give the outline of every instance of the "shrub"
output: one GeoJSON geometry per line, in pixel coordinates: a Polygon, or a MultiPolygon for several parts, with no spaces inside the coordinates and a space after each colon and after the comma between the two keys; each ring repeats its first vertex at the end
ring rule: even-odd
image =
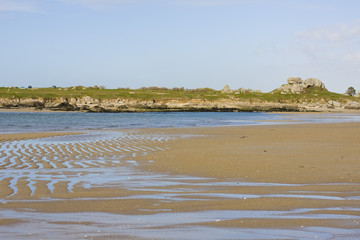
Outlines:
{"type": "Polygon", "coordinates": [[[356,94],[356,90],[352,87],[349,87],[346,92],[346,94],[350,95],[351,96],[355,95],[356,94]]]}

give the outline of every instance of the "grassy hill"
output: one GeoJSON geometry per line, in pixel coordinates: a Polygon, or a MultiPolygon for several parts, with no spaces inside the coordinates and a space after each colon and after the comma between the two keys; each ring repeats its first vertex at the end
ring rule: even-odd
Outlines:
{"type": "Polygon", "coordinates": [[[178,88],[171,89],[152,87],[153,88],[131,89],[110,89],[88,88],[80,87],[58,88],[33,88],[29,89],[13,88],[8,88],[2,87],[0,90],[0,98],[19,99],[50,99],[48,100],[59,98],[81,98],[87,96],[97,99],[119,99],[158,100],[169,100],[173,99],[182,100],[196,99],[212,101],[216,101],[220,99],[228,99],[242,101],[249,101],[260,102],[265,101],[270,102],[283,103],[322,102],[326,102],[331,100],[340,102],[357,101],[358,98],[341,94],[330,92],[325,89],[315,88],[307,88],[303,94],[283,94],[275,91],[267,93],[255,92],[248,92],[244,93],[235,91],[232,93],[226,93],[208,88],[198,89],[191,89],[187,90],[178,88]]]}

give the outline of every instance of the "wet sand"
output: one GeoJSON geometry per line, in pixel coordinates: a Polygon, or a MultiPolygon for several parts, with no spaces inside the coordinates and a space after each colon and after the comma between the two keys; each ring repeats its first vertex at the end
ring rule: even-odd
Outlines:
{"type": "Polygon", "coordinates": [[[309,183],[360,182],[360,166],[359,162],[360,152],[360,123],[344,123],[340,124],[305,124],[262,126],[205,128],[183,129],[167,129],[161,130],[162,133],[171,134],[180,133],[198,135],[189,139],[181,139],[169,144],[170,151],[158,152],[150,157],[156,161],[148,170],[166,171],[175,174],[189,174],[198,176],[222,178],[237,178],[248,181],[290,183],[309,183]]]}
{"type": "Polygon", "coordinates": [[[253,238],[305,238],[316,235],[320,238],[333,237],[353,237],[359,235],[360,213],[360,123],[285,125],[234,127],[171,129],[152,129],[94,132],[80,135],[54,136],[49,133],[24,137],[8,136],[0,144],[0,234],[4,239],[19,238],[43,238],[56,229],[57,236],[52,235],[56,240],[64,237],[77,238],[89,237],[96,239],[192,239],[196,238],[221,239],[243,236],[253,238]],[[51,138],[40,138],[47,135],[51,138]]]}
{"type": "Polygon", "coordinates": [[[43,133],[22,133],[4,134],[0,134],[0,142],[10,141],[14,141],[30,139],[45,138],[50,137],[61,136],[65,136],[81,134],[83,133],[69,132],[45,132],[43,133]]]}

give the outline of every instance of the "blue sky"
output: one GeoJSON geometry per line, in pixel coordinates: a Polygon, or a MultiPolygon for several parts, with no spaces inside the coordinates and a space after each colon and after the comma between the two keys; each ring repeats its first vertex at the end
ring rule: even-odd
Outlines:
{"type": "Polygon", "coordinates": [[[154,86],[195,88],[206,87],[221,89],[228,83],[232,89],[243,88],[259,89],[265,92],[273,90],[286,82],[287,77],[316,77],[323,81],[329,90],[343,93],[350,85],[360,90],[360,1],[355,0],[99,0],[0,0],[0,86],[29,86],[37,87],[82,85],[86,86],[103,85],[108,88],[154,86]]]}

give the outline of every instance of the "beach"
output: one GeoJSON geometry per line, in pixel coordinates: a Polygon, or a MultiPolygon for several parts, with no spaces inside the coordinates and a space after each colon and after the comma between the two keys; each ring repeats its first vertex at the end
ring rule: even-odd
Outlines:
{"type": "Polygon", "coordinates": [[[17,238],[45,238],[60,239],[66,236],[73,239],[83,238],[96,239],[233,239],[237,238],[266,239],[304,239],[316,236],[321,239],[332,237],[349,239],[359,237],[360,217],[360,122],[351,123],[295,124],[190,128],[136,129],[120,130],[102,130],[101,134],[67,133],[25,133],[0,135],[1,153],[0,234],[4,239],[17,238]]]}
{"type": "Polygon", "coordinates": [[[156,153],[152,158],[157,159],[151,168],[162,171],[169,171],[175,174],[186,174],[191,173],[199,176],[221,178],[239,178],[257,182],[308,183],[355,182],[360,182],[359,168],[360,144],[360,123],[347,123],[345,124],[302,124],[267,126],[228,127],[185,129],[169,129],[160,131],[167,134],[183,133],[196,135],[196,137],[178,140],[169,146],[171,150],[156,153]]]}

